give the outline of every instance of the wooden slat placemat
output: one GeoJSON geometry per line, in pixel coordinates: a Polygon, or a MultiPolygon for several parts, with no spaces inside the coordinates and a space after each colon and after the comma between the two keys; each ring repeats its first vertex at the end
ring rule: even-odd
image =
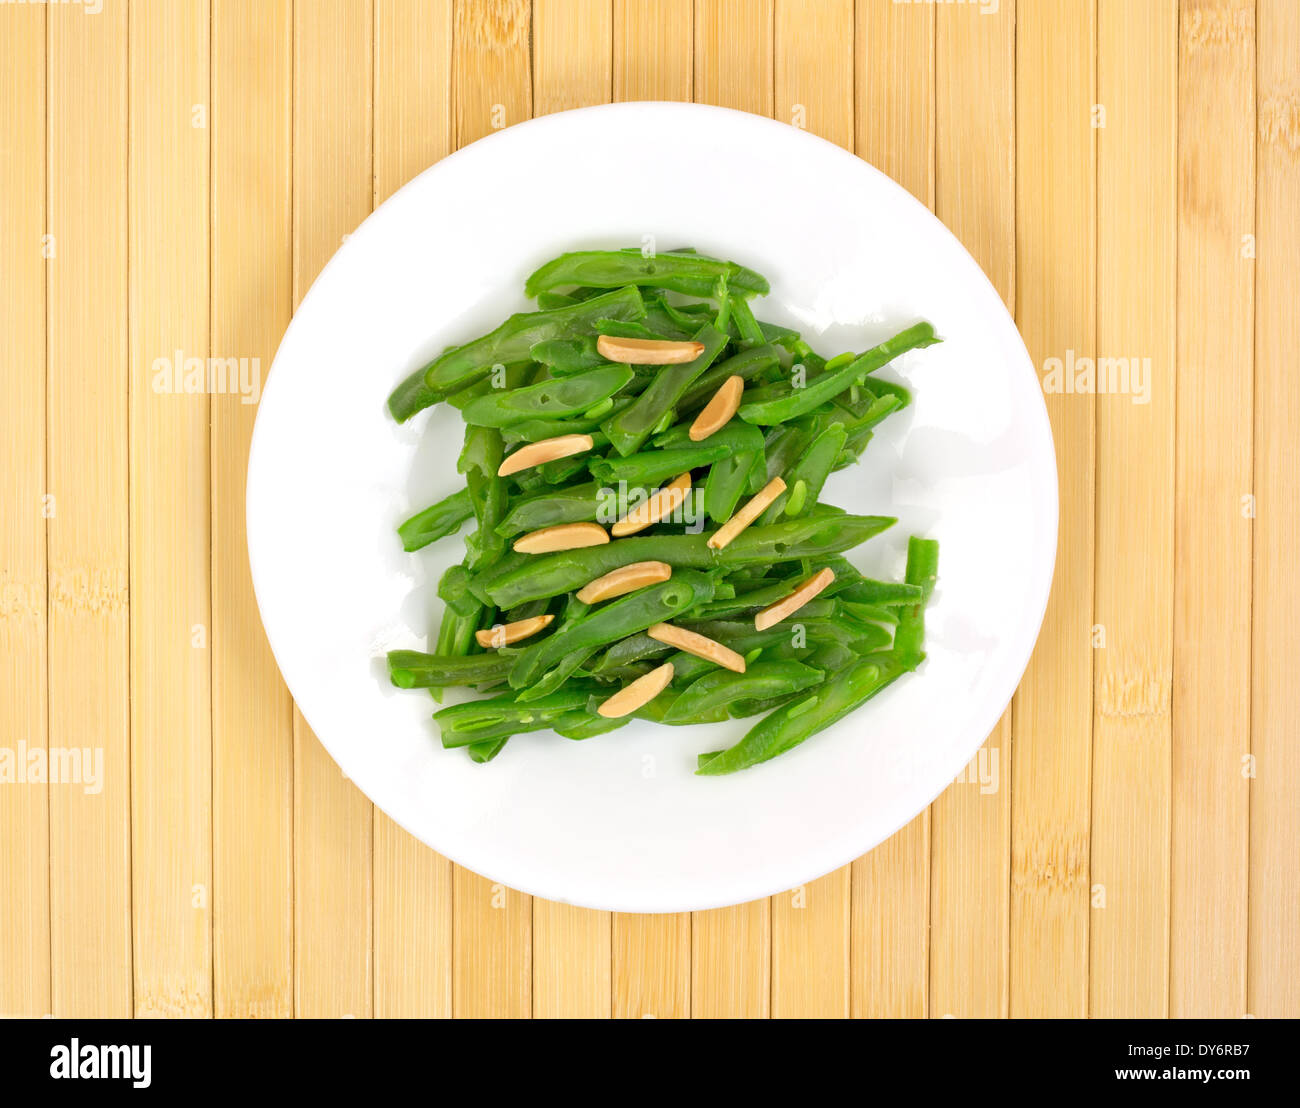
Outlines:
{"type": "Polygon", "coordinates": [[[102,4],[0,4],[0,596],[0,760],[36,748],[88,748],[101,787],[0,782],[0,1015],[627,1017],[1300,1016],[1300,702],[1293,677],[1300,603],[1295,577],[1300,392],[1291,362],[1300,343],[1300,5],[1290,0],[992,0],[964,4],[851,0],[102,0],[102,4]],[[854,865],[768,899],[715,911],[657,917],[594,912],[532,898],[449,863],[396,827],[343,777],[292,705],[261,631],[244,551],[244,469],[256,406],[232,390],[193,395],[171,386],[191,359],[243,359],[265,374],[295,305],[349,232],[400,185],[456,148],[534,115],[632,98],[697,101],[764,114],[854,150],[928,204],[972,252],[1014,314],[1038,371],[1087,358],[1124,388],[1047,394],[1061,484],[1060,556],[1044,632],[1017,697],[967,771],[912,824],[854,865]]]}

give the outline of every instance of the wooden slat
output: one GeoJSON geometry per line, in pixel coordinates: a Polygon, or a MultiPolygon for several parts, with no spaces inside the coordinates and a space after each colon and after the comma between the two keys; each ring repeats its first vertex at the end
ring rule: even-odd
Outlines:
{"type": "Polygon", "coordinates": [[[692,88],[693,0],[614,0],[613,99],[617,101],[642,100],[690,101],[692,88]]]}
{"type": "Polygon", "coordinates": [[[135,1012],[141,1016],[203,1016],[212,1014],[211,915],[211,782],[209,400],[207,393],[174,393],[163,388],[169,366],[172,387],[190,359],[204,365],[209,354],[209,5],[138,1],[129,7],[130,504],[132,851],[135,1012]]]}
{"type": "MultiPolygon", "coordinates": [[[[304,1017],[369,1016],[372,1010],[372,805],[344,776],[313,734],[300,713],[294,712],[294,1013],[304,1017]]],[[[326,1],[294,4],[293,217],[293,298],[296,306],[322,267],[371,209],[371,82],[373,13],[369,2],[326,1]]]]}
{"type": "MultiPolygon", "coordinates": [[[[374,1004],[376,1017],[448,1017],[451,1013],[452,866],[377,809],[374,815],[374,1004]]],[[[374,132],[374,200],[376,204],[452,149],[451,112],[451,0],[377,0],[375,11],[374,132]]]]}
{"type": "MultiPolygon", "coordinates": [[[[1093,622],[1094,404],[1091,394],[1055,392],[1045,397],[1055,439],[1060,491],[1060,520],[1054,585],[1038,643],[1014,702],[1012,855],[1010,1007],[1011,1016],[1082,1016],[1086,1013],[1089,897],[1089,824],[1092,664],[1089,630],[1093,622]]],[[[1017,196],[1017,322],[1032,359],[1043,374],[1048,359],[1092,358],[1095,335],[1095,133],[1090,122],[1095,96],[1095,10],[1092,0],[1047,0],[1019,6],[1016,14],[1017,196]]]]}
{"type": "Polygon", "coordinates": [[[533,1018],[608,1018],[612,1010],[612,930],[610,914],[534,898],[532,922],[533,968],[532,988],[533,992],[532,1011],[533,1018]]]}
{"type": "MultiPolygon", "coordinates": [[[[458,1017],[527,1017],[531,1011],[531,899],[461,867],[453,867],[453,1013],[458,1017]]],[[[455,0],[453,38],[453,94],[456,146],[463,146],[493,131],[529,118],[532,112],[530,55],[531,11],[527,0],[500,0],[491,4],[455,0]]]]}
{"type": "Polygon", "coordinates": [[[855,81],[854,76],[855,14],[853,0],[775,0],[773,42],[774,118],[812,132],[851,151],[855,145],[855,81]]]}
{"type": "Polygon", "coordinates": [[[776,1018],[844,1018],[850,1015],[851,866],[771,898],[772,924],[771,1015],[776,1018]]]}
{"type": "MultiPolygon", "coordinates": [[[[936,1017],[989,1018],[1007,1015],[1011,795],[1011,710],[1007,710],[959,782],[942,794],[931,807],[931,848],[929,1012],[936,1017]]],[[[1010,309],[1015,301],[1015,8],[1012,0],[1003,0],[996,15],[971,19],[971,11],[936,7],[935,210],[975,258],[1010,309]]]]}
{"type": "Polygon", "coordinates": [[[460,867],[453,867],[454,887],[452,1010],[456,1018],[483,1019],[527,1018],[531,1012],[531,898],[460,867]]]}
{"type": "Polygon", "coordinates": [[[0,899],[0,1015],[37,1017],[50,1011],[50,884],[49,789],[28,779],[27,751],[47,750],[46,648],[47,644],[45,461],[46,266],[42,238],[46,231],[46,132],[45,13],[40,9],[0,10],[0,277],[0,378],[6,397],[0,417],[0,623],[0,899]]]}
{"type": "Polygon", "coordinates": [[[692,914],[691,991],[691,1018],[767,1018],[771,1013],[771,899],[765,898],[753,902],[692,914]]]}
{"type": "Polygon", "coordinates": [[[1231,3],[1182,3],[1179,13],[1178,125],[1177,362],[1178,367],[1174,630],[1171,910],[1169,1010],[1173,1017],[1238,1017],[1245,1013],[1249,780],[1242,761],[1249,754],[1251,554],[1251,520],[1242,503],[1251,490],[1253,300],[1254,264],[1242,248],[1254,228],[1254,4],[1238,0],[1231,3]]]}
{"type": "Polygon", "coordinates": [[[129,1017],[132,1013],[131,903],[131,786],[128,573],[127,7],[116,2],[89,20],[77,6],[49,7],[49,228],[57,254],[49,266],[49,488],[57,499],[49,525],[51,746],[81,747],[91,738],[102,753],[102,789],[92,795],[77,787],[52,790],[50,807],[52,1011],[60,1017],[129,1017]]]}
{"type": "Polygon", "coordinates": [[[613,0],[534,0],[532,41],[534,114],[538,116],[568,109],[609,102],[612,98],[612,42],[613,0]]]}
{"type": "MultiPolygon", "coordinates": [[[[673,68],[678,80],[671,88],[660,84],[653,92],[656,98],[689,99],[709,103],[770,115],[774,106],[773,7],[770,2],[740,4],[707,0],[694,5],[694,90],[689,75],[673,68]]],[[[700,1018],[753,1018],[771,1015],[771,944],[772,908],[767,899],[694,914],[690,924],[691,950],[687,966],[691,1015],[700,1018]]],[[[631,74],[639,72],[636,50],[637,39],[651,33],[647,31],[640,36],[630,34],[625,65],[631,74]]],[[[688,34],[679,23],[678,51],[687,49],[688,34]]],[[[662,925],[671,932],[680,926],[674,917],[666,917],[662,925]]]]}
{"type": "Polygon", "coordinates": [[[692,915],[688,913],[658,915],[615,914],[613,929],[613,1015],[617,1018],[688,1018],[692,1015],[691,998],[692,915]]]}
{"type": "Polygon", "coordinates": [[[212,396],[213,780],[214,903],[213,922],[214,1002],[217,1016],[272,1018],[292,1015],[293,709],[262,629],[249,575],[245,531],[245,475],[256,404],[292,307],[291,127],[292,97],[292,6],[289,0],[215,0],[212,16],[212,355],[239,362],[238,387],[212,396]]]}
{"type": "MultiPolygon", "coordinates": [[[[854,12],[852,0],[820,0],[807,4],[775,0],[773,42],[773,116],[851,150],[854,145],[854,12]]],[[[771,898],[771,1014],[776,1017],[832,1017],[849,1015],[852,866],[846,866],[790,893],[771,898]]]]}
{"type": "MultiPolygon", "coordinates": [[[[538,1018],[586,1018],[609,1017],[612,1005],[612,915],[534,898],[532,910],[533,978],[532,1014],[538,1018]]],[[[534,112],[538,115],[610,101],[612,94],[612,0],[536,0],[533,6],[533,82],[534,112]]]]}
{"type": "MultiPolygon", "coordinates": [[[[692,1014],[691,916],[683,914],[644,916],[615,914],[611,920],[612,1012],[617,1017],[679,1018],[692,1014]]],[[[689,0],[615,0],[613,17],[612,72],[613,97],[617,100],[633,99],[690,101],[692,81],[693,10],[689,0]]],[[[701,991],[697,975],[696,997],[701,991]]]]}
{"type": "Polygon", "coordinates": [[[1097,504],[1096,623],[1105,629],[1105,647],[1095,652],[1090,1015],[1097,1017],[1161,1017],[1167,1014],[1171,719],[1175,372],[1177,0],[1138,5],[1099,0],[1098,101],[1106,110],[1106,126],[1098,131],[1098,357],[1131,359],[1129,392],[1097,397],[1097,504]]]}
{"type": "Polygon", "coordinates": [[[928,4],[897,4],[890,0],[857,0],[855,23],[855,146],[857,154],[903,186],[923,203],[934,206],[935,99],[935,6],[928,4]]]}
{"type": "Polygon", "coordinates": [[[773,52],[774,0],[696,0],[695,10],[693,99],[697,102],[716,105],[771,116],[774,103],[774,59],[773,52]]]}
{"type": "Polygon", "coordinates": [[[1300,346],[1300,230],[1295,217],[1300,208],[1300,8],[1290,0],[1261,0],[1258,6],[1258,140],[1254,464],[1257,517],[1254,525],[1252,750],[1259,771],[1251,783],[1248,1011],[1259,1017],[1294,1017],[1300,1013],[1300,812],[1294,787],[1300,778],[1300,745],[1295,741],[1300,702],[1292,662],[1300,653],[1300,597],[1291,568],[1300,528],[1293,480],[1300,467],[1300,390],[1296,385],[1294,357],[1300,346]]]}
{"type": "MultiPolygon", "coordinates": [[[[934,204],[934,9],[929,6],[901,6],[886,0],[858,0],[856,15],[855,145],[857,154],[895,179],[929,207],[934,204]],[[875,59],[891,58],[895,64],[881,65],[875,59]]],[[[852,910],[851,1011],[856,1017],[918,1017],[926,1015],[927,990],[930,839],[928,810],[852,866],[851,897],[852,910]]]]}

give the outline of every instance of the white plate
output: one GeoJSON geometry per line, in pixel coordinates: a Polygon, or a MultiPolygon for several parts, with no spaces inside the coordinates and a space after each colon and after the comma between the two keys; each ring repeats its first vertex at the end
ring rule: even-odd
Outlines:
{"type": "Polygon", "coordinates": [[[395,821],[444,855],[499,882],[554,900],[619,911],[683,911],[736,903],[796,886],[855,859],[912,819],[965,768],[1010,699],[1036,639],[1053,571],[1057,516],[1055,463],[1048,421],[1032,365],[1000,298],[953,236],[898,185],[838,147],[786,125],[730,110],[679,104],[629,103],[556,114],[497,133],[440,162],[393,196],[353,233],[317,279],[285,334],[258,412],[248,474],[248,543],[255,590],[271,645],[297,706],[345,773],[395,821]],[[852,511],[899,516],[899,525],[848,555],[864,572],[900,579],[908,533],[940,539],[940,580],[927,620],[927,662],[860,711],[777,760],[726,778],[693,777],[696,753],[731,744],[749,724],[672,728],[641,723],[580,743],[545,732],[518,737],[488,766],[440,747],[427,693],[390,688],[382,659],[388,648],[426,648],[439,605],[433,590],[444,567],[463,556],[460,537],[405,555],[393,532],[400,519],[462,485],[454,466],[463,431],[458,413],[443,406],[399,427],[385,414],[391,387],[444,346],[466,340],[526,306],[522,281],[539,263],[568,249],[651,243],[661,250],[687,245],[752,266],[770,278],[772,295],[755,303],[759,316],[793,324],[824,354],[863,349],[919,318],[930,319],[946,342],[902,357],[885,373],[913,388],[914,405],[885,423],[859,465],[832,476],[825,498],[852,511]],[[646,170],[645,150],[669,154],[646,170]]]}

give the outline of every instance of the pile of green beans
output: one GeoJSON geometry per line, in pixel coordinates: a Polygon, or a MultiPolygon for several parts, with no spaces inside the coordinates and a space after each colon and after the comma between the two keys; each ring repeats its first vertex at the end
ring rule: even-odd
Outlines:
{"type": "Polygon", "coordinates": [[[514,735],[548,729],[574,741],[598,736],[638,719],[674,726],[762,716],[732,747],[699,755],[698,775],[728,774],[771,759],[839,720],[922,663],[926,606],[937,579],[937,542],[911,537],[904,581],[876,581],[860,573],[843,555],[896,522],[890,517],[852,515],[820,500],[828,475],[858,461],[881,420],[910,403],[908,390],[873,374],[900,354],[939,342],[930,324],[920,321],[866,351],[822,358],[792,329],[756,318],[750,301],[770,290],[766,278],[749,268],[684,249],[649,255],[634,249],[566,253],[535,270],[524,287],[538,310],[513,314],[492,332],[443,352],[402,382],[389,397],[390,414],[400,422],[437,403],[448,403],[464,416],[465,436],[457,467],[465,487],[405,519],[396,530],[405,550],[416,552],[474,522],[462,561],[445,571],[437,590],[444,607],[431,652],[399,650],[387,654],[391,682],[402,689],[475,688],[489,696],[435,710],[444,748],[463,747],[474,762],[490,762],[514,735]],[[610,525],[628,507],[684,474],[692,480],[687,511],[600,545],[531,554],[512,549],[521,536],[558,525],[610,525]],[[670,577],[598,603],[586,604],[575,595],[595,578],[642,561],[668,564],[670,577]],[[631,365],[605,359],[614,339],[695,342],[675,365],[631,365]],[[596,711],[608,697],[667,662],[674,664],[670,683],[630,714],[607,719],[596,711]],[[503,460],[522,446],[568,435],[590,435],[593,448],[502,475],[503,460]],[[678,650],[653,636],[663,622],[704,636],[744,659],[744,673],[678,650]],[[827,568],[835,575],[830,585],[781,622],[758,631],[754,616],[827,568]],[[739,406],[728,422],[697,442],[691,426],[725,381],[742,380],[739,406]],[[776,476],[786,484],[748,526],[719,550],[707,540],[776,476]],[[482,645],[478,634],[523,619],[545,627],[510,645],[482,645]]]}

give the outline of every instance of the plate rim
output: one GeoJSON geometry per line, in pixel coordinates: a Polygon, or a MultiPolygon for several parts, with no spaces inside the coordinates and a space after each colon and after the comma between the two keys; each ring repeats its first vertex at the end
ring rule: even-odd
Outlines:
{"type": "MultiPolygon", "coordinates": [[[[970,731],[979,738],[964,752],[967,761],[980,749],[1018,690],[1040,636],[1051,594],[1059,548],[1059,476],[1054,438],[1046,404],[1034,364],[1002,296],[958,237],[925,205],[899,184],[865,159],[813,133],[764,116],[717,106],[669,101],[643,100],[593,105],[532,118],[491,133],[443,157],[414,176],[370,212],[324,264],[299,303],[281,337],[262,394],[263,401],[283,376],[273,372],[308,306],[335,280],[334,274],[346,264],[352,244],[389,219],[397,199],[429,177],[459,163],[476,150],[510,141],[507,136],[566,125],[575,117],[637,115],[647,112],[707,116],[780,132],[784,141],[806,142],[833,154],[854,172],[865,172],[882,188],[948,240],[967,264],[971,280],[981,283],[1001,310],[992,322],[999,337],[1021,353],[1019,370],[1032,375],[1037,404],[1031,425],[1047,445],[1041,456],[1051,464],[1050,480],[1045,479],[1044,523],[1051,554],[1038,597],[1027,597],[1024,631],[1006,671],[1017,674],[1005,699],[970,731]]],[[[807,850],[784,864],[784,869],[801,871],[794,877],[764,868],[765,879],[746,882],[744,872],[735,874],[726,895],[700,900],[666,899],[653,893],[633,899],[593,900],[583,896],[558,895],[505,865],[488,874],[454,850],[434,842],[375,797],[377,779],[369,772],[370,766],[345,766],[327,736],[299,699],[283,663],[275,634],[266,621],[253,535],[260,529],[254,517],[254,474],[258,458],[267,452],[263,404],[259,404],[249,447],[245,491],[245,544],[259,621],[293,704],[328,754],[371,803],[420,842],[456,864],[532,896],[596,910],[648,914],[709,910],[760,899],[820,878],[869,853],[923,813],[952,783],[945,779],[926,802],[886,832],[843,850],[822,851],[817,861],[800,868],[798,858],[809,858],[807,850]]]]}

